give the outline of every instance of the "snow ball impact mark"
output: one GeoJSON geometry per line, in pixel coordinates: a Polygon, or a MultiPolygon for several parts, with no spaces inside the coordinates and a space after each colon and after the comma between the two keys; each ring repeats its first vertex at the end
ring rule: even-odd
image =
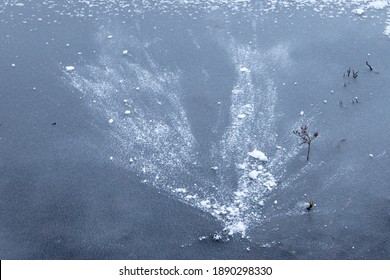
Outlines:
{"type": "Polygon", "coordinates": [[[268,158],[263,152],[256,149],[255,148],[252,152],[248,152],[248,155],[254,158],[258,159],[262,161],[268,161],[268,158]]]}
{"type": "Polygon", "coordinates": [[[75,67],[73,66],[66,66],[65,69],[67,72],[70,72],[75,70],[75,67]]]}
{"type": "Polygon", "coordinates": [[[113,119],[109,119],[108,123],[109,121],[109,124],[111,124],[115,121],[113,119]]]}

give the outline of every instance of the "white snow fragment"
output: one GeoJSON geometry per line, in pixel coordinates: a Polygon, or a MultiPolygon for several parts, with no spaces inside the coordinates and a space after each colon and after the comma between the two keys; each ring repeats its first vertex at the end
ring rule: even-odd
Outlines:
{"type": "Polygon", "coordinates": [[[122,54],[125,55],[129,54],[128,53],[128,50],[123,50],[122,54]]]}
{"type": "Polygon", "coordinates": [[[217,241],[222,239],[222,237],[219,233],[215,233],[214,235],[213,233],[213,240],[217,241]]]}
{"type": "Polygon", "coordinates": [[[210,205],[210,201],[208,200],[204,200],[200,202],[200,205],[203,207],[208,208],[212,207],[210,205]]]}
{"type": "Polygon", "coordinates": [[[134,161],[133,158],[130,158],[129,161],[131,163],[135,162],[134,161]]]}
{"type": "Polygon", "coordinates": [[[358,15],[362,15],[365,11],[361,8],[357,8],[357,9],[352,10],[352,12],[358,15]]]}
{"type": "Polygon", "coordinates": [[[199,241],[201,241],[207,239],[207,236],[201,236],[200,238],[199,236],[199,241]]]}
{"type": "Polygon", "coordinates": [[[264,169],[265,168],[261,165],[260,165],[256,168],[260,171],[263,171],[264,169]]]}
{"type": "Polygon", "coordinates": [[[126,103],[129,101],[126,99],[124,99],[123,102],[126,103]]]}
{"type": "Polygon", "coordinates": [[[243,192],[241,191],[238,191],[234,192],[235,196],[238,197],[244,197],[247,195],[243,192]]]}
{"type": "Polygon", "coordinates": [[[259,205],[261,206],[265,206],[263,205],[265,204],[263,200],[261,200],[260,202],[259,200],[259,205]]]}
{"type": "Polygon", "coordinates": [[[222,104],[220,103],[222,102],[217,102],[218,105],[222,104]]]}
{"type": "Polygon", "coordinates": [[[246,164],[244,163],[240,164],[237,165],[238,169],[243,170],[247,169],[246,168],[246,164]]]}
{"type": "Polygon", "coordinates": [[[297,82],[294,82],[294,85],[297,85],[297,82]]]}
{"type": "Polygon", "coordinates": [[[271,189],[277,185],[277,184],[273,178],[269,180],[268,180],[264,183],[262,184],[270,190],[273,190],[271,189]]]}
{"type": "Polygon", "coordinates": [[[218,170],[218,167],[216,166],[214,166],[210,168],[213,170],[216,171],[218,170]]]}
{"type": "Polygon", "coordinates": [[[123,83],[125,81],[121,79],[120,81],[119,79],[119,83],[123,83]]]}
{"type": "Polygon", "coordinates": [[[235,234],[236,233],[241,233],[242,237],[245,237],[245,233],[247,226],[241,221],[235,224],[230,225],[225,228],[225,230],[227,230],[229,235],[231,236],[235,234]]]}
{"type": "Polygon", "coordinates": [[[250,247],[247,247],[246,250],[249,251],[250,251],[250,247]]]}
{"type": "Polygon", "coordinates": [[[78,55],[82,55],[82,52],[77,52],[78,55]]]}
{"type": "Polygon", "coordinates": [[[279,202],[276,200],[275,199],[274,204],[277,204],[279,202]]]}
{"type": "Polygon", "coordinates": [[[253,170],[248,173],[248,177],[254,180],[256,180],[259,173],[258,171],[254,170],[253,170]]]}
{"type": "Polygon", "coordinates": [[[334,92],[332,89],[331,91],[332,95],[334,92]]]}
{"type": "Polygon", "coordinates": [[[67,42],[66,47],[69,47],[71,45],[68,43],[67,42]]]}
{"type": "Polygon", "coordinates": [[[108,35],[107,37],[108,39],[112,39],[113,37],[113,35],[108,35]]]}
{"type": "Polygon", "coordinates": [[[251,71],[247,68],[245,67],[241,67],[243,68],[240,68],[240,72],[243,72],[248,73],[251,71]]]}
{"type": "Polygon", "coordinates": [[[369,154],[369,157],[372,158],[374,157],[373,154],[369,154]]]}
{"type": "Polygon", "coordinates": [[[379,1],[374,1],[370,3],[369,3],[368,7],[376,9],[383,9],[389,5],[390,4],[386,1],[378,0],[379,1]]]}
{"type": "Polygon", "coordinates": [[[131,113],[130,110],[126,110],[124,113],[127,115],[129,115],[131,113]]]}
{"type": "Polygon", "coordinates": [[[277,149],[282,149],[282,147],[280,146],[276,146],[277,149]]]}
{"type": "Polygon", "coordinates": [[[186,189],[182,188],[177,188],[173,191],[179,193],[185,193],[188,191],[186,189]]]}
{"type": "Polygon", "coordinates": [[[15,64],[11,64],[12,68],[13,67],[17,66],[15,64]]]}
{"type": "Polygon", "coordinates": [[[255,148],[252,152],[248,152],[248,155],[254,158],[256,158],[262,161],[268,161],[268,157],[262,152],[256,149],[255,148]]]}
{"type": "Polygon", "coordinates": [[[301,111],[300,114],[302,117],[304,115],[304,111],[301,111]]]}
{"type": "Polygon", "coordinates": [[[140,87],[136,87],[136,90],[140,90],[140,87]]]}
{"type": "Polygon", "coordinates": [[[244,114],[239,114],[236,116],[240,119],[242,119],[246,117],[246,115],[244,114]]]}
{"type": "Polygon", "coordinates": [[[383,33],[388,36],[390,36],[390,25],[386,26],[386,27],[383,33]]]}
{"type": "Polygon", "coordinates": [[[113,158],[114,157],[110,156],[110,160],[113,160],[113,158]]]}
{"type": "Polygon", "coordinates": [[[108,123],[109,121],[109,124],[111,124],[115,121],[113,119],[109,119],[108,123]]]}
{"type": "Polygon", "coordinates": [[[326,104],[327,102],[327,100],[325,100],[322,102],[326,104]]]}
{"type": "Polygon", "coordinates": [[[74,66],[66,66],[65,68],[67,72],[70,72],[76,69],[75,68],[74,66]]]}

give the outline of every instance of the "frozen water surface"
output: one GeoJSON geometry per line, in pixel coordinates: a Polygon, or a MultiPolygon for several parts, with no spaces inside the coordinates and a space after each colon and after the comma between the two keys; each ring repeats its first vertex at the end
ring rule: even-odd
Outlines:
{"type": "Polygon", "coordinates": [[[390,84],[390,7],[388,1],[252,1],[248,0],[168,1],[70,1],[4,1],[0,4],[1,38],[0,167],[0,258],[34,259],[124,259],[204,259],[388,259],[390,252],[389,126],[390,84]],[[306,147],[292,131],[307,124],[310,135],[318,130],[319,136],[311,144],[310,160],[306,162],[306,147]],[[314,207],[307,210],[312,199],[314,207]]]}

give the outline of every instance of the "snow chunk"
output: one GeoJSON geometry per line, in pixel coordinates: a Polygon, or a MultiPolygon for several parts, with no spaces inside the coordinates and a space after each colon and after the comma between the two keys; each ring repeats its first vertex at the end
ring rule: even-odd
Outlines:
{"type": "Polygon", "coordinates": [[[382,9],[388,6],[388,2],[386,1],[382,1],[378,0],[380,1],[374,1],[370,3],[369,3],[368,7],[370,7],[376,9],[382,9]]]}
{"type": "Polygon", "coordinates": [[[369,157],[372,158],[374,157],[373,154],[369,154],[369,157]]]}
{"type": "Polygon", "coordinates": [[[357,8],[357,9],[352,10],[352,12],[358,15],[362,15],[365,11],[361,8],[357,8]]]}
{"type": "Polygon", "coordinates": [[[109,121],[109,124],[111,124],[115,121],[113,119],[109,119],[108,123],[109,121]]]}
{"type": "Polygon", "coordinates": [[[236,233],[241,233],[242,237],[245,237],[245,232],[247,228],[247,226],[241,221],[235,224],[230,225],[225,228],[225,230],[227,230],[229,235],[231,236],[236,233]]]}
{"type": "Polygon", "coordinates": [[[70,72],[76,69],[75,68],[74,66],[66,66],[65,68],[67,72],[70,72]]]}
{"type": "Polygon", "coordinates": [[[248,155],[254,158],[256,158],[262,161],[268,161],[268,157],[262,152],[256,149],[255,148],[252,152],[248,152],[248,155]]]}
{"type": "Polygon", "coordinates": [[[248,68],[244,67],[242,67],[241,69],[240,67],[240,72],[246,73],[250,73],[250,70],[248,68]]]}
{"type": "Polygon", "coordinates": [[[302,117],[304,115],[304,111],[301,111],[300,114],[302,117]]]}
{"type": "Polygon", "coordinates": [[[128,50],[123,50],[122,54],[125,55],[129,54],[128,53],[128,50]]]}
{"type": "Polygon", "coordinates": [[[242,119],[246,117],[246,115],[244,114],[239,114],[236,116],[240,119],[242,119]]]}
{"type": "Polygon", "coordinates": [[[125,113],[127,115],[129,115],[131,113],[130,110],[126,110],[125,113]]]}
{"type": "Polygon", "coordinates": [[[259,172],[255,170],[251,170],[253,171],[249,172],[248,177],[254,180],[256,180],[259,173],[259,172]]]}
{"type": "Polygon", "coordinates": [[[210,168],[213,170],[216,171],[218,170],[218,167],[216,166],[214,166],[210,168]]]}
{"type": "Polygon", "coordinates": [[[108,35],[107,37],[108,39],[112,39],[113,37],[113,35],[108,35]]]}

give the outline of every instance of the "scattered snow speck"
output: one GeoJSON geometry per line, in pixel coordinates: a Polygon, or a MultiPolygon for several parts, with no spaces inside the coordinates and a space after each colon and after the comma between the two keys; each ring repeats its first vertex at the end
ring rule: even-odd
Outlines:
{"type": "Polygon", "coordinates": [[[369,154],[369,157],[372,158],[374,157],[373,154],[369,154]]]}
{"type": "Polygon", "coordinates": [[[111,124],[115,121],[113,119],[109,119],[108,123],[109,122],[111,124]]]}
{"type": "Polygon", "coordinates": [[[126,110],[125,113],[127,115],[129,115],[131,113],[130,110],[126,110]]]}
{"type": "Polygon", "coordinates": [[[275,199],[274,204],[277,204],[279,202],[276,200],[275,199]]]}
{"type": "Polygon", "coordinates": [[[263,205],[265,204],[263,200],[261,200],[260,202],[259,200],[259,205],[261,206],[265,206],[263,205]]]}
{"type": "Polygon", "coordinates": [[[108,39],[112,39],[113,37],[113,35],[108,35],[107,37],[108,39]]]}
{"type": "Polygon", "coordinates": [[[242,119],[246,117],[246,115],[244,114],[239,114],[236,116],[240,119],[242,119]]]}
{"type": "Polygon", "coordinates": [[[213,170],[216,171],[218,170],[218,167],[216,166],[214,166],[210,168],[213,170]]]}
{"type": "Polygon", "coordinates": [[[323,104],[324,102],[326,105],[327,101],[328,100],[323,100],[323,104]]]}
{"type": "Polygon", "coordinates": [[[304,111],[301,111],[300,114],[302,117],[304,115],[304,111]]]}
{"type": "Polygon", "coordinates": [[[122,53],[123,55],[127,55],[128,54],[128,50],[124,50],[122,53]]]}
{"type": "Polygon", "coordinates": [[[262,161],[268,161],[268,157],[262,152],[256,149],[252,150],[254,151],[248,153],[248,155],[254,158],[256,158],[262,161]]]}

